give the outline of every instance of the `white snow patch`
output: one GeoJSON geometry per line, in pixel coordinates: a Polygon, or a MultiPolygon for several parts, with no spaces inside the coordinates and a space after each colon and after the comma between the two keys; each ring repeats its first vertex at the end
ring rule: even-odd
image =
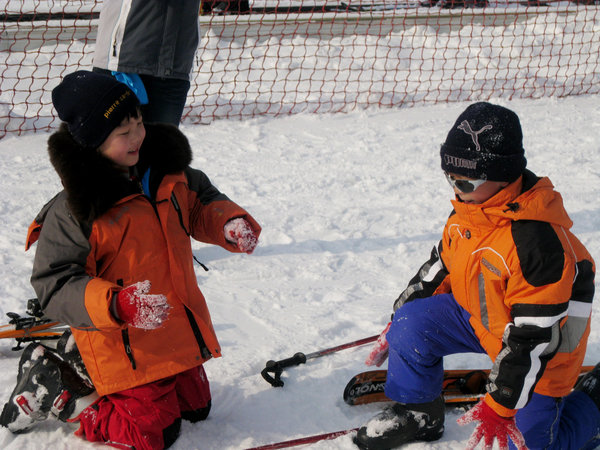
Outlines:
{"type": "MultiPolygon", "coordinates": [[[[207,272],[197,266],[197,280],[206,298],[224,356],[205,365],[213,397],[213,408],[207,421],[194,424],[185,422],[172,450],[233,450],[362,426],[383,408],[383,404],[350,407],[341,400],[344,386],[355,373],[371,369],[363,364],[371,345],[344,350],[283,371],[284,388],[273,388],[259,376],[267,361],[288,358],[299,352],[309,353],[380,333],[389,321],[392,304],[436,244],[451,208],[451,191],[440,170],[439,145],[468,102],[415,108],[364,111],[335,115],[305,115],[245,121],[219,121],[207,126],[183,126],[194,153],[193,167],[203,169],[225,194],[248,210],[264,228],[254,255],[232,254],[220,248],[199,243],[193,245],[194,255],[211,269],[207,272]]],[[[577,235],[596,259],[600,258],[600,148],[598,141],[600,106],[597,95],[554,99],[499,101],[520,115],[529,167],[539,175],[548,175],[561,193],[577,235]]],[[[27,300],[35,296],[29,281],[35,248],[27,252],[22,251],[28,226],[43,205],[62,188],[46,154],[46,134],[0,139],[0,294],[0,318],[10,311],[24,313],[27,300]]],[[[49,419],[36,426],[34,432],[16,436],[0,427],[0,448],[7,450],[36,449],[98,449],[73,435],[71,426],[49,419]]],[[[463,411],[447,410],[444,436],[438,442],[407,444],[402,450],[463,450],[474,427],[459,427],[455,422],[463,411]]],[[[15,342],[0,339],[0,402],[6,402],[15,385],[20,352],[10,351],[15,342]]],[[[464,354],[445,358],[445,368],[488,368],[492,365],[486,355],[464,354]]],[[[600,362],[600,328],[592,324],[585,364],[600,362]]],[[[352,436],[309,445],[310,450],[352,450],[352,436]]],[[[593,304],[594,318],[600,314],[600,301],[593,304]]]]}

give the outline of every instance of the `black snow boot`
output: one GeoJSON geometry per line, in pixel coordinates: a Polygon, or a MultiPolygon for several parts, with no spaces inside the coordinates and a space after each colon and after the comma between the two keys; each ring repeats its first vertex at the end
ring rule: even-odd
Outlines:
{"type": "Polygon", "coordinates": [[[577,383],[574,388],[574,390],[585,392],[594,402],[600,411],[600,363],[598,363],[591,371],[583,376],[577,383]]]}
{"type": "Polygon", "coordinates": [[[84,397],[94,397],[95,393],[93,386],[79,376],[74,369],[70,366],[54,351],[38,343],[31,343],[23,351],[19,364],[16,386],[4,407],[0,416],[0,425],[7,427],[12,433],[21,433],[27,431],[36,423],[46,420],[50,414],[65,422],[74,412],[78,400],[84,397]]]}
{"type": "Polygon", "coordinates": [[[359,429],[354,441],[359,448],[366,450],[388,450],[415,441],[433,441],[441,438],[444,431],[445,403],[441,396],[435,400],[427,403],[410,404],[396,403],[386,408],[359,429]]]}

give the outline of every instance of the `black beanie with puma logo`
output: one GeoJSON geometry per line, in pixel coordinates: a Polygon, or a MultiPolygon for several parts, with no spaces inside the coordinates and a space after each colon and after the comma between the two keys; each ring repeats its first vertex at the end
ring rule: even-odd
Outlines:
{"type": "Polygon", "coordinates": [[[527,162],[524,155],[522,130],[518,116],[512,111],[504,107],[484,102],[479,102],[471,105],[459,116],[441,147],[441,167],[446,172],[460,175],[474,179],[481,179],[491,181],[514,181],[524,172],[527,162]]]}

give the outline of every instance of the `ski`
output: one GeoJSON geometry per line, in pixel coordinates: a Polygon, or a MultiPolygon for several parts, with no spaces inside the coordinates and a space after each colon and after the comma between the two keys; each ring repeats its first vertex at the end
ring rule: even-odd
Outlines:
{"type": "MultiPolygon", "coordinates": [[[[443,392],[445,403],[452,407],[475,403],[485,395],[485,386],[489,373],[489,369],[455,369],[444,371],[443,392]]],[[[383,392],[387,374],[387,370],[374,370],[360,373],[354,376],[347,385],[344,391],[344,401],[350,405],[359,405],[377,402],[390,401],[383,392]]],[[[357,432],[358,428],[308,436],[246,449],[247,450],[272,450],[292,447],[309,444],[325,440],[335,439],[341,436],[357,432]]],[[[582,366],[580,377],[592,370],[594,366],[582,366]]]]}
{"type": "Polygon", "coordinates": [[[354,429],[342,430],[343,431],[332,432],[316,435],[308,436],[301,438],[269,444],[257,447],[253,447],[245,450],[272,450],[297,446],[309,444],[325,440],[335,439],[341,436],[355,432],[359,429],[354,427],[354,429]]]}
{"type": "MultiPolygon", "coordinates": [[[[490,370],[455,369],[445,371],[442,386],[442,394],[446,404],[453,405],[469,404],[478,402],[486,393],[485,388],[490,370]]],[[[353,405],[359,405],[377,402],[392,401],[384,394],[387,370],[375,370],[360,373],[354,376],[347,384],[344,390],[343,397],[346,404],[353,405]]],[[[594,366],[582,366],[580,377],[592,370],[594,366]]]]}
{"type": "Polygon", "coordinates": [[[7,315],[10,319],[8,323],[0,326],[0,339],[15,339],[18,344],[11,349],[16,351],[21,349],[23,343],[34,341],[45,341],[58,339],[69,327],[66,325],[43,317],[39,303],[36,299],[29,299],[27,305],[26,317],[14,312],[8,312],[7,315]]]}

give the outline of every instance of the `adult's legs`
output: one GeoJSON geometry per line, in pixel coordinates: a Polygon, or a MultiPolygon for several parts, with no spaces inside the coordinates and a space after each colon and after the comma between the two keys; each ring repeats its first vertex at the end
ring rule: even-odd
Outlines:
{"type": "MultiPolygon", "coordinates": [[[[141,106],[143,121],[152,123],[157,122],[164,123],[168,123],[179,126],[185,105],[190,85],[189,80],[176,79],[172,78],[162,78],[149,75],[139,74],[144,85],[148,98],[148,104],[141,106]]],[[[94,66],[93,71],[99,73],[111,75],[111,71],[95,67],[94,66]]]]}
{"type": "Polygon", "coordinates": [[[179,126],[185,105],[190,85],[190,81],[171,78],[162,78],[146,75],[140,75],[146,89],[148,97],[148,104],[142,106],[142,115],[145,122],[152,122],[168,123],[179,126]]]}

